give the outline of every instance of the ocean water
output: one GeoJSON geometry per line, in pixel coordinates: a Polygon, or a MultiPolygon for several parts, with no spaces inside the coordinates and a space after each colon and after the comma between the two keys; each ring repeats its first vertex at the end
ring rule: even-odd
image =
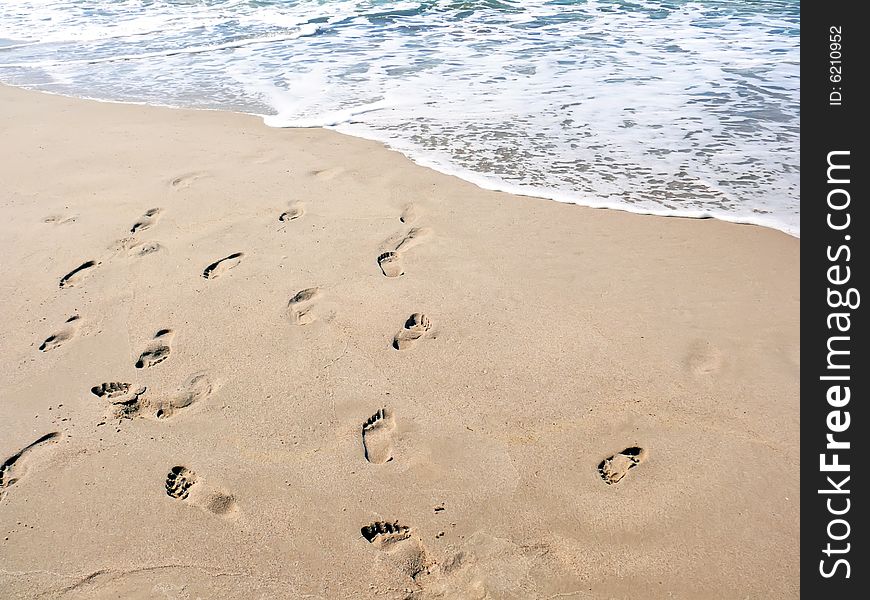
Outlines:
{"type": "Polygon", "coordinates": [[[618,208],[639,212],[715,218],[766,225],[799,236],[799,1],[791,0],[750,1],[614,0],[1,0],[0,5],[0,82],[75,96],[162,105],[231,110],[262,115],[267,125],[278,127],[320,126],[384,142],[420,163],[464,178],[484,187],[593,206],[618,208]]]}

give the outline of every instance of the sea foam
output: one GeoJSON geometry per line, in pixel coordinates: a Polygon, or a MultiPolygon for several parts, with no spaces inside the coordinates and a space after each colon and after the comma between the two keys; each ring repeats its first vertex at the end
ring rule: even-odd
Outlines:
{"type": "Polygon", "coordinates": [[[200,2],[128,0],[95,3],[82,0],[6,0],[0,8],[0,81],[49,91],[108,100],[240,111],[263,115],[267,125],[278,127],[329,127],[348,134],[379,140],[426,166],[460,176],[483,187],[589,205],[658,214],[716,218],[764,225],[799,235],[799,2],[784,0],[761,3],[660,1],[490,0],[369,1],[355,0],[205,0],[200,2]]]}

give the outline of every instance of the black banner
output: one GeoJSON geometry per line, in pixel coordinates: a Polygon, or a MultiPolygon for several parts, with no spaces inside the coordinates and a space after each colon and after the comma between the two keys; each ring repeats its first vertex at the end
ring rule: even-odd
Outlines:
{"type": "Polygon", "coordinates": [[[816,2],[803,5],[801,19],[801,156],[802,333],[801,384],[801,587],[804,598],[863,599],[870,589],[870,564],[867,550],[868,472],[866,458],[870,413],[865,407],[870,373],[867,321],[863,304],[868,265],[865,237],[870,231],[870,213],[867,209],[868,143],[862,136],[867,129],[867,65],[868,31],[858,13],[862,3],[816,2]]]}

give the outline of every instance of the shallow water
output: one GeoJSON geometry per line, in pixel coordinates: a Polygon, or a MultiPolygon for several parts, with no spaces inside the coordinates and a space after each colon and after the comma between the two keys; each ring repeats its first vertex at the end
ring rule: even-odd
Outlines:
{"type": "Polygon", "coordinates": [[[0,5],[0,82],[77,96],[175,106],[227,109],[263,115],[271,126],[329,126],[346,133],[381,140],[419,162],[492,188],[595,206],[611,206],[641,212],[703,216],[758,223],[799,235],[799,1],[748,2],[512,0],[366,0],[115,0],[4,0],[0,5]]]}

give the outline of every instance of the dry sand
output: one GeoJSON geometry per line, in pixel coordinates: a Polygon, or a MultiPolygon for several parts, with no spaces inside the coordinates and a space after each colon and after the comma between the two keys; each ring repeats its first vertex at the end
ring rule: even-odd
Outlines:
{"type": "Polygon", "coordinates": [[[0,380],[0,595],[4,598],[397,598],[518,599],[793,598],[798,596],[799,240],[775,231],[708,220],[648,217],[492,192],[418,166],[377,144],[324,130],[269,130],[256,117],[88,102],[2,87],[0,94],[2,373],[0,380]]]}

